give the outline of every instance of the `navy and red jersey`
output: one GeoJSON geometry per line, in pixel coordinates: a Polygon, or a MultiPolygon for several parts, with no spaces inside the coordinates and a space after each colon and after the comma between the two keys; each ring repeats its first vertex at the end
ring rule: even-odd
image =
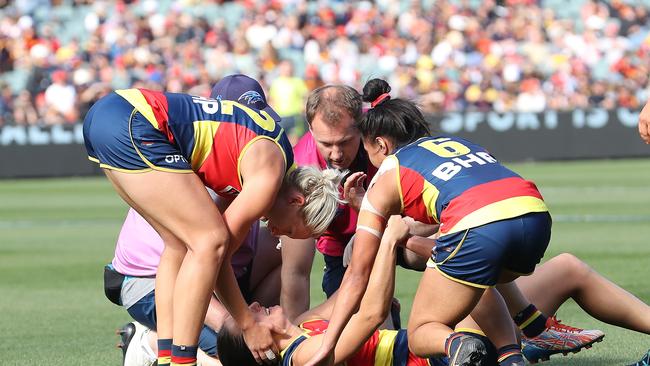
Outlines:
{"type": "Polygon", "coordinates": [[[283,130],[267,112],[252,109],[238,103],[226,100],[216,100],[184,94],[159,92],[143,89],[123,89],[115,92],[126,100],[151,123],[154,128],[164,133],[170,142],[178,147],[182,155],[191,165],[193,171],[201,178],[205,185],[221,195],[235,195],[242,190],[242,180],[239,168],[240,159],[251,143],[259,139],[268,139],[275,142],[280,148],[285,158],[287,172],[293,167],[293,153],[290,143],[283,130]]]}
{"type": "Polygon", "coordinates": [[[402,214],[424,223],[439,224],[441,234],[446,235],[500,220],[511,218],[534,212],[544,212],[548,211],[541,195],[534,183],[526,180],[501,164],[482,147],[471,142],[457,137],[441,135],[434,137],[425,137],[401,148],[394,154],[386,158],[380,169],[381,173],[393,168],[397,170],[400,196],[402,207],[402,214]]]}
{"type": "MultiPolygon", "coordinates": [[[[345,361],[346,366],[445,366],[449,363],[446,358],[435,358],[427,359],[419,358],[409,351],[408,346],[407,333],[405,329],[399,330],[376,330],[354,355],[345,361]]],[[[282,361],[281,366],[290,366],[293,353],[303,341],[309,337],[325,333],[329,324],[328,320],[318,319],[302,322],[299,327],[305,331],[302,335],[292,340],[291,344],[281,352],[282,361]]]]}

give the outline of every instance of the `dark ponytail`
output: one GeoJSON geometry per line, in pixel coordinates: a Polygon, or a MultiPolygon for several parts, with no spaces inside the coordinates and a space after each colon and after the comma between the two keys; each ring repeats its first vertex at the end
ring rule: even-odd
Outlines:
{"type": "Polygon", "coordinates": [[[362,100],[371,103],[371,107],[373,108],[380,104],[384,101],[390,99],[390,95],[388,94],[391,90],[390,85],[385,81],[381,79],[373,79],[364,84],[363,91],[362,100]]]}
{"type": "Polygon", "coordinates": [[[392,100],[388,94],[391,90],[390,86],[385,80],[379,79],[373,79],[364,84],[362,100],[371,103],[371,107],[364,115],[358,126],[364,138],[374,139],[376,137],[383,136],[392,139],[399,146],[410,143],[422,137],[430,135],[429,126],[418,107],[412,102],[397,98],[392,100]]]}
{"type": "MultiPolygon", "coordinates": [[[[242,333],[238,330],[234,331],[224,323],[217,335],[217,344],[218,356],[221,362],[225,366],[259,366],[246,344],[242,333]]],[[[279,357],[271,364],[274,365],[279,365],[279,357]]]]}

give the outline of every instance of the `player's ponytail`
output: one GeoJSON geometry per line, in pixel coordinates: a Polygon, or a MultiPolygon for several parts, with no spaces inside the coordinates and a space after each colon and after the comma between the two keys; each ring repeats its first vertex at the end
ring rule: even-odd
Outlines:
{"type": "Polygon", "coordinates": [[[380,79],[372,79],[365,84],[363,88],[363,95],[362,97],[363,101],[371,103],[371,108],[375,108],[381,103],[390,99],[390,94],[391,88],[389,84],[384,80],[380,79]]]}
{"type": "MultiPolygon", "coordinates": [[[[238,328],[233,330],[224,323],[217,334],[217,349],[219,359],[222,365],[227,366],[259,366],[251,352],[247,346],[244,339],[243,334],[238,328]]],[[[280,364],[280,359],[279,357],[272,361],[268,361],[264,364],[271,366],[280,364]]]]}
{"type": "Polygon", "coordinates": [[[398,98],[391,99],[389,93],[391,89],[390,85],[384,80],[380,79],[373,79],[364,84],[362,100],[371,104],[371,108],[367,111],[362,119],[357,125],[363,136],[370,139],[381,136],[389,138],[393,140],[397,146],[407,144],[430,134],[429,126],[424,117],[419,109],[413,102],[398,98]]]}
{"type": "Polygon", "coordinates": [[[345,173],[334,169],[326,169],[321,171],[312,167],[299,167],[291,172],[286,179],[286,183],[295,188],[305,197],[305,203],[302,210],[306,225],[316,234],[321,234],[329,226],[335,215],[339,204],[344,203],[340,196],[339,186],[345,173]]]}

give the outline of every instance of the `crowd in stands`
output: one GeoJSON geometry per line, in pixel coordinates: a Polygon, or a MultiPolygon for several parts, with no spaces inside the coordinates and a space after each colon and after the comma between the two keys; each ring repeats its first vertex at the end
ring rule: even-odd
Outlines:
{"type": "Polygon", "coordinates": [[[301,119],[306,93],[325,83],[346,83],[358,88],[371,77],[385,77],[394,88],[392,94],[414,100],[428,113],[469,110],[521,111],[538,112],[549,109],[640,107],[650,95],[650,16],[647,2],[637,1],[546,0],[462,1],[443,0],[363,1],[246,0],[233,2],[182,0],[153,1],[23,0],[16,2],[0,2],[0,123],[33,124],[73,123],[81,120],[94,101],[115,88],[139,87],[208,96],[212,84],[224,75],[240,71],[260,80],[270,94],[270,102],[283,117],[301,119]]]}

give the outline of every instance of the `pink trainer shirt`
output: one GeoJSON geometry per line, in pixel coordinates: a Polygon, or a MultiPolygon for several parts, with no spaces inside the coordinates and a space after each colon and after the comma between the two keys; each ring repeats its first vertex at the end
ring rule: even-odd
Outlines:
{"type": "MultiPolygon", "coordinates": [[[[358,213],[347,205],[341,204],[337,210],[337,214],[333,221],[328,228],[317,240],[316,246],[319,251],[326,255],[339,257],[343,256],[344,248],[355,233],[358,215],[358,213]]],[[[294,147],[294,160],[298,166],[312,166],[322,169],[328,168],[325,160],[319,152],[311,132],[307,132],[297,143],[294,147]]],[[[362,161],[367,175],[366,182],[370,182],[376,171],[365,155],[362,157],[357,155],[357,159],[364,159],[367,161],[362,161]]]]}
{"type": "MultiPolygon", "coordinates": [[[[162,239],[146,220],[131,208],[128,213],[119,235],[112,264],[115,270],[120,273],[128,276],[141,277],[155,276],[162,252],[165,246],[162,239]]],[[[231,262],[236,276],[238,277],[245,273],[247,265],[252,261],[257,245],[257,234],[260,222],[256,221],[248,235],[238,250],[234,254],[231,262]]]]}

